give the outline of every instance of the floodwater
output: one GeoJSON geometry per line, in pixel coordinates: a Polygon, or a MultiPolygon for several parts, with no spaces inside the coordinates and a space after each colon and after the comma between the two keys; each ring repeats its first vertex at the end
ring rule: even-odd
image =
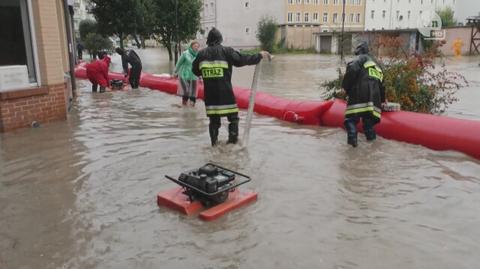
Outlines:
{"type": "MultiPolygon", "coordinates": [[[[148,89],[92,95],[88,82],[80,81],[79,95],[67,121],[0,135],[0,269],[46,268],[376,268],[478,268],[480,248],[480,161],[456,152],[437,152],[422,147],[379,138],[375,143],[366,143],[363,136],[357,149],[346,146],[344,130],[297,125],[258,115],[254,116],[248,149],[224,144],[210,148],[203,102],[193,108],[180,108],[175,105],[181,102],[177,97],[148,89]],[[259,201],[212,222],[204,222],[194,217],[186,217],[156,205],[156,193],[174,187],[163,175],[177,175],[183,170],[198,167],[210,160],[252,176],[253,181],[242,188],[259,192],[259,201]]],[[[273,62],[262,67],[259,89],[290,98],[319,99],[318,82],[335,75],[335,56],[277,56],[273,62]]],[[[448,114],[479,119],[480,111],[477,105],[479,83],[476,58],[452,63],[475,82],[460,92],[461,101],[448,114]]],[[[149,59],[144,71],[161,73],[169,71],[164,54],[154,50],[141,51],[142,58],[149,59]]],[[[247,87],[251,84],[252,68],[237,70],[234,83],[247,87]]],[[[228,133],[223,125],[220,138],[224,142],[228,133]]],[[[118,58],[114,57],[115,69],[119,69],[118,58]]]]}

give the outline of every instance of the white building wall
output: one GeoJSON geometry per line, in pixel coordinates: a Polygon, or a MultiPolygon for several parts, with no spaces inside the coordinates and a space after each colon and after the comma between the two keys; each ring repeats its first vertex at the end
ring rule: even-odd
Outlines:
{"type": "MultiPolygon", "coordinates": [[[[423,12],[438,10],[448,6],[455,10],[456,3],[464,0],[366,0],[365,21],[365,30],[379,30],[386,29],[384,30],[399,29],[413,29],[418,27],[419,19],[423,12]]],[[[476,2],[480,0],[472,0],[476,2]]]]}
{"type": "Polygon", "coordinates": [[[209,30],[214,26],[221,31],[224,39],[224,45],[239,48],[248,48],[258,46],[260,42],[256,39],[257,25],[260,19],[264,16],[270,16],[275,18],[279,24],[284,23],[285,10],[284,1],[276,0],[203,0],[203,9],[201,22],[202,28],[205,32],[203,36],[199,36],[199,38],[206,38],[209,30]]]}
{"type": "Polygon", "coordinates": [[[94,16],[88,12],[88,9],[87,9],[89,2],[88,0],[75,0],[74,3],[74,28],[76,33],[78,34],[79,26],[79,25],[81,21],[86,19],[90,19],[94,20],[94,16]]]}
{"type": "Polygon", "coordinates": [[[455,12],[454,16],[458,23],[465,25],[466,21],[466,18],[472,16],[480,16],[480,0],[457,0],[456,3],[455,8],[455,12]]]}

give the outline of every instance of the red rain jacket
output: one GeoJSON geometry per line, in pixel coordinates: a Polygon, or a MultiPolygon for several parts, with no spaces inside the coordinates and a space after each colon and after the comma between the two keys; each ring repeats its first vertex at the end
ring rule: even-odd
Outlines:
{"type": "Polygon", "coordinates": [[[101,60],[96,60],[86,65],[86,70],[87,76],[91,83],[100,85],[102,87],[108,87],[109,85],[108,72],[108,68],[110,61],[110,57],[106,56],[101,60]]]}

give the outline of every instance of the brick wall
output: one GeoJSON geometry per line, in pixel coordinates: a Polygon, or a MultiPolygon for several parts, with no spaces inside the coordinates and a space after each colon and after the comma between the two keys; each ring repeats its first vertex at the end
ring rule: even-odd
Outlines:
{"type": "Polygon", "coordinates": [[[66,119],[66,106],[65,91],[66,85],[64,83],[37,88],[11,92],[0,93],[0,132],[4,132],[19,128],[29,127],[33,121],[35,121],[41,124],[66,119]]]}

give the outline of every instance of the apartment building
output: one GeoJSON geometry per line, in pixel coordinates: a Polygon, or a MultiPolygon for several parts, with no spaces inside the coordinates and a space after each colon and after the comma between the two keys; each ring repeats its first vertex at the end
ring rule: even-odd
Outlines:
{"type": "Polygon", "coordinates": [[[459,3],[466,0],[366,0],[365,15],[365,30],[384,30],[407,29],[415,29],[419,27],[422,15],[448,7],[454,10],[459,3]]]}
{"type": "Polygon", "coordinates": [[[94,20],[94,18],[93,13],[92,15],[90,11],[91,7],[91,4],[89,0],[74,0],[74,26],[75,34],[78,38],[79,34],[79,25],[82,20],[84,20],[89,19],[94,20]]]}
{"type": "Polygon", "coordinates": [[[282,37],[285,41],[285,46],[293,48],[314,48],[319,52],[334,53],[338,51],[338,33],[342,31],[342,23],[345,32],[360,31],[364,29],[365,7],[365,0],[285,0],[286,8],[285,19],[286,23],[282,27],[282,37]],[[342,15],[345,7],[345,20],[343,24],[342,15]]]}
{"type": "Polygon", "coordinates": [[[205,41],[208,31],[214,27],[218,28],[222,32],[225,45],[237,48],[251,48],[259,45],[256,35],[257,31],[257,25],[263,16],[267,16],[275,18],[278,24],[284,24],[284,13],[285,7],[282,1],[276,0],[202,0],[203,6],[201,17],[201,33],[197,36],[201,41],[205,41]]]}
{"type": "Polygon", "coordinates": [[[68,105],[72,92],[70,76],[73,70],[72,29],[73,1],[65,0],[0,0],[0,34],[2,38],[0,44],[0,132],[8,131],[19,128],[30,126],[34,123],[43,123],[66,119],[68,105]]]}

